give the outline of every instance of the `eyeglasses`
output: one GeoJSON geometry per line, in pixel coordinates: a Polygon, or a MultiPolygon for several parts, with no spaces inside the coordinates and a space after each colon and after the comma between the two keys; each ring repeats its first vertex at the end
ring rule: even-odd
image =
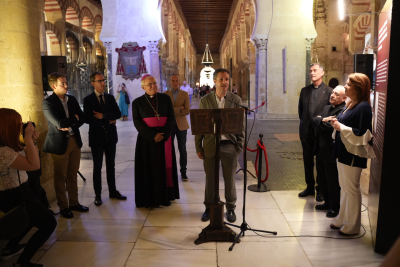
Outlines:
{"type": "Polygon", "coordinates": [[[94,82],[102,83],[102,82],[106,83],[108,81],[105,79],[101,80],[98,80],[94,82]]]}
{"type": "Polygon", "coordinates": [[[153,82],[155,83],[150,83],[146,85],[143,86],[150,86],[148,87],[157,86],[157,82],[153,82]]]}
{"type": "Polygon", "coordinates": [[[63,83],[58,83],[58,85],[63,87],[68,86],[67,82],[61,82],[63,83]]]}

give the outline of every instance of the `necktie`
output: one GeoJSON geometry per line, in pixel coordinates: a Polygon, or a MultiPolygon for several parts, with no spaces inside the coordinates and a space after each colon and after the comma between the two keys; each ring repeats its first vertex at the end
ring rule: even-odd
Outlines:
{"type": "Polygon", "coordinates": [[[104,112],[105,104],[103,99],[103,95],[99,95],[100,99],[100,104],[103,112],[104,112]]]}

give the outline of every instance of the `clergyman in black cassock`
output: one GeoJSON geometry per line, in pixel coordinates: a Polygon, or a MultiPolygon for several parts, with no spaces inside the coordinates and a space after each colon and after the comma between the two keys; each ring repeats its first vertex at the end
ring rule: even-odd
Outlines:
{"type": "Polygon", "coordinates": [[[158,207],[159,205],[168,206],[171,204],[171,200],[179,199],[179,193],[177,169],[174,147],[170,137],[173,129],[175,116],[171,100],[168,95],[157,93],[157,86],[155,78],[149,75],[145,75],[141,80],[142,86],[146,93],[142,96],[135,99],[132,103],[132,114],[134,125],[138,132],[135,155],[135,199],[136,207],[158,207]]]}
{"type": "Polygon", "coordinates": [[[330,105],[326,105],[319,114],[318,116],[312,118],[311,124],[316,131],[316,165],[318,181],[325,203],[321,205],[316,205],[316,209],[321,210],[329,210],[326,216],[329,217],[336,217],[340,209],[340,189],[336,159],[332,157],[333,143],[332,134],[334,130],[329,121],[334,117],[340,114],[345,106],[345,91],[343,86],[337,86],[332,92],[330,99],[330,105]]]}

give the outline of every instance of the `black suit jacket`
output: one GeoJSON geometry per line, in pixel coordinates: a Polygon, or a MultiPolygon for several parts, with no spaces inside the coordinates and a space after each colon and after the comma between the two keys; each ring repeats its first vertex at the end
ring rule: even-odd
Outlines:
{"type": "Polygon", "coordinates": [[[64,108],[58,96],[54,93],[42,102],[43,113],[48,121],[48,127],[49,129],[44,144],[43,151],[51,154],[62,155],[66,152],[69,140],[69,132],[56,129],[59,128],[67,128],[71,127],[74,133],[77,144],[82,147],[81,135],[79,129],[84,123],[84,115],[75,97],[68,95],[68,100],[67,104],[68,108],[69,118],[67,118],[64,108]],[[79,120],[73,115],[78,114],[79,120]]]}
{"type": "Polygon", "coordinates": [[[328,122],[322,122],[322,118],[330,116],[336,116],[341,113],[345,105],[345,102],[339,105],[334,107],[331,105],[326,105],[318,116],[322,117],[313,117],[311,124],[315,128],[316,134],[316,152],[323,157],[327,161],[335,162],[335,160],[332,156],[333,142],[332,134],[334,129],[328,122]]]}
{"type": "Polygon", "coordinates": [[[110,124],[110,121],[119,119],[121,116],[121,112],[115,100],[114,96],[104,93],[105,106],[105,110],[102,112],[101,106],[94,91],[93,93],[89,95],[84,98],[84,113],[85,123],[89,124],[89,147],[104,147],[108,142],[116,144],[118,141],[117,129],[115,124],[110,124]],[[103,113],[104,117],[103,119],[97,119],[92,115],[94,115],[93,111],[103,113]]]}
{"type": "Polygon", "coordinates": [[[317,100],[316,107],[314,111],[313,116],[309,117],[309,108],[310,96],[314,86],[315,85],[311,84],[309,86],[302,88],[300,95],[298,106],[298,112],[300,121],[299,132],[301,142],[305,142],[308,134],[310,123],[312,118],[320,114],[325,105],[330,105],[329,100],[333,89],[328,86],[322,82],[320,94],[317,96],[317,100]]]}

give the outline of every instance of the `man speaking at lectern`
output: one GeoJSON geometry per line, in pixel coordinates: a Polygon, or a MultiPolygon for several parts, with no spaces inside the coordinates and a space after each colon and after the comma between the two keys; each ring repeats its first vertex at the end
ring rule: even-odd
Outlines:
{"type": "MultiPolygon", "coordinates": [[[[236,222],[236,216],[234,211],[237,198],[236,194],[235,177],[237,167],[238,157],[243,148],[244,132],[244,125],[241,134],[222,134],[220,138],[220,159],[225,187],[225,194],[227,213],[227,220],[230,222],[236,222]]],[[[214,193],[219,194],[219,192],[215,192],[214,184],[215,168],[220,166],[215,166],[215,136],[210,133],[205,135],[195,135],[195,139],[196,151],[199,158],[203,160],[204,169],[206,174],[205,199],[204,202],[206,209],[202,217],[202,221],[208,221],[210,218],[210,204],[214,197],[214,193]]],[[[199,109],[240,108],[241,103],[241,98],[228,91],[229,87],[230,72],[226,69],[220,68],[215,70],[213,78],[216,88],[216,90],[202,98],[200,102],[199,109]]]]}

